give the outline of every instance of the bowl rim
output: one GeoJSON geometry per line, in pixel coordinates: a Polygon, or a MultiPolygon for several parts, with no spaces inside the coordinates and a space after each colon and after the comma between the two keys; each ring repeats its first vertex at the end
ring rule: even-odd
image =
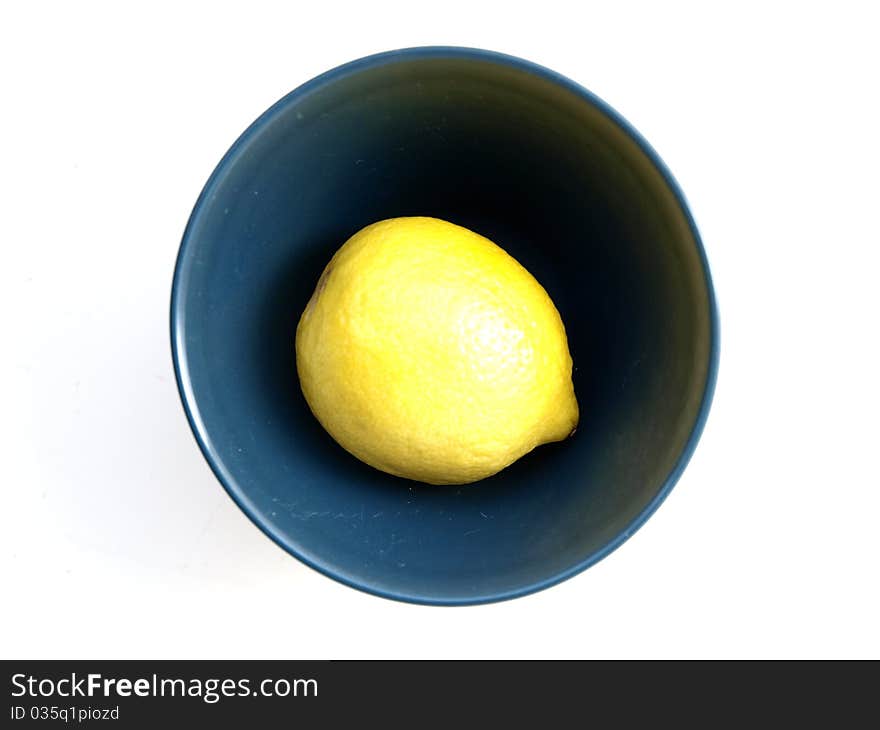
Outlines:
{"type": "Polygon", "coordinates": [[[193,208],[184,231],[175,264],[171,288],[170,311],[171,352],[177,388],[188,423],[203,456],[228,495],[255,525],[276,544],[298,560],[322,574],[352,588],[380,597],[409,603],[438,606],[467,606],[505,601],[545,590],[582,572],[615,551],[643,525],[668,496],[689,463],[704,429],[716,387],[720,348],[719,313],[706,250],[684,193],[660,156],[626,119],[600,98],[576,82],[546,67],[512,55],[478,48],[454,46],[420,46],[380,52],[340,65],[313,78],[282,97],[252,122],[222,157],[205,184],[193,208]],[[619,534],[572,566],[549,576],[505,591],[473,595],[452,596],[432,595],[428,592],[412,592],[389,590],[357,580],[338,571],[331,565],[304,553],[283,534],[266,521],[211,446],[208,431],[200,416],[190,381],[183,338],[184,296],[188,283],[184,276],[193,230],[197,227],[207,201],[250,141],[278,114],[311,93],[354,73],[403,61],[433,58],[456,58],[504,65],[537,76],[571,92],[606,116],[638,146],[659,173],[672,193],[690,229],[699,256],[708,297],[710,338],[706,380],[700,404],[690,434],[672,468],[653,498],[619,534]]]}

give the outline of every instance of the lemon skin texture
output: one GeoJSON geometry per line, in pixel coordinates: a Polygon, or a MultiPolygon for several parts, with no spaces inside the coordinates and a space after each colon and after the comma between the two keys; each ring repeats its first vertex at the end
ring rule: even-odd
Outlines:
{"type": "Polygon", "coordinates": [[[331,257],[301,317],[296,331],[296,361],[301,387],[310,409],[329,434],[346,450],[369,465],[394,475],[431,484],[466,484],[493,475],[541,444],[566,439],[578,424],[579,412],[571,378],[572,364],[563,322],[548,294],[525,268],[493,242],[463,227],[430,217],[403,217],[376,222],[357,232],[331,257]]]}

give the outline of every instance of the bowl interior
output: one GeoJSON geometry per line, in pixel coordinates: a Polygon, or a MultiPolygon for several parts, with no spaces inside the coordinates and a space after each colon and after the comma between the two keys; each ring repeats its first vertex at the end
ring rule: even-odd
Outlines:
{"type": "Polygon", "coordinates": [[[348,65],[301,88],[267,112],[230,151],[206,187],[187,229],[176,274],[172,321],[181,389],[202,448],[234,498],[268,534],[299,557],[343,581],[385,595],[417,601],[463,603],[505,598],[550,584],[599,558],[628,535],[659,501],[682,468],[707,405],[715,338],[710,288],[699,242],[683,204],[651,155],[602,104],[558,77],[525,63],[481,52],[432,50],[389,54],[348,65]],[[527,267],[551,294],[567,328],[582,419],[577,434],[566,442],[541,447],[495,477],[464,487],[431,487],[385,475],[361,463],[338,446],[312,416],[299,389],[294,356],[294,329],[325,263],[348,237],[369,222],[404,215],[434,215],[470,228],[497,242],[527,267]]]}

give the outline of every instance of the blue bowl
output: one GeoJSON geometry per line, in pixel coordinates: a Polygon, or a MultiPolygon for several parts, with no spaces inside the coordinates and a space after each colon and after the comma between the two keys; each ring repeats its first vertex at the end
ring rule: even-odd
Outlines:
{"type": "Polygon", "coordinates": [[[219,163],[196,203],[181,243],[171,294],[171,336],[177,382],[192,430],[210,466],[235,502],[274,541],[308,565],[346,584],[384,597],[429,604],[476,604],[520,596],[556,584],[600,560],[627,539],[662,502],[686,466],[707,417],[717,369],[719,327],[706,256],[682,193],[657,155],[626,121],[590,92],[558,74],[517,58],[474,49],[431,47],[388,52],[352,62],[308,82],[279,101],[248,128],[219,163]],[[505,248],[542,282],[561,312],[568,334],[582,419],[577,433],[565,442],[543,446],[492,478],[462,488],[429,486],[389,476],[360,462],[337,445],[313,417],[299,389],[293,333],[324,265],[339,246],[361,227],[384,218],[417,215],[441,217],[481,233],[505,248]]]}

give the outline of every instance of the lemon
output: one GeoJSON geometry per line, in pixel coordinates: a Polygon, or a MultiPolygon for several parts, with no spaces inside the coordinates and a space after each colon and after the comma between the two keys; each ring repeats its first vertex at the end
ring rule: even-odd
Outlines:
{"type": "Polygon", "coordinates": [[[367,464],[394,475],[433,484],[464,484],[493,475],[542,443],[566,439],[578,424],[578,407],[571,378],[572,364],[563,322],[549,295],[525,268],[493,242],[465,228],[433,217],[403,217],[376,222],[355,234],[331,257],[299,322],[296,334],[296,362],[302,390],[315,417],[341,446],[367,464]]]}

